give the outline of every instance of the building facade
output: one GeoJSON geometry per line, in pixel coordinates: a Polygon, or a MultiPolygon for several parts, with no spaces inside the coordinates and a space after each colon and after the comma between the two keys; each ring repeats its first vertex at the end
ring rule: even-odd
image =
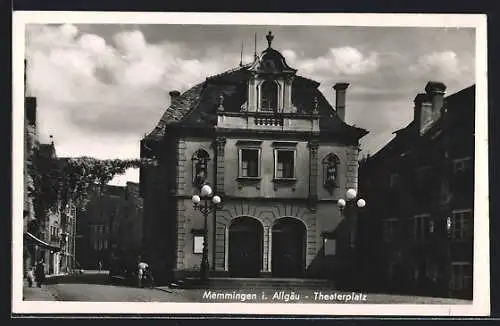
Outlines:
{"type": "Polygon", "coordinates": [[[474,148],[475,86],[469,87],[449,96],[445,97],[446,86],[439,82],[428,82],[424,92],[417,95],[414,101],[414,119],[408,126],[395,132],[395,137],[384,147],[374,155],[364,160],[360,168],[360,187],[370,204],[360,220],[359,240],[362,241],[364,269],[369,268],[371,283],[394,291],[453,296],[472,298],[473,229],[474,205],[474,148]]]}
{"type": "Polygon", "coordinates": [[[125,187],[107,185],[103,186],[101,190],[96,184],[89,194],[89,199],[84,209],[81,210],[78,215],[76,253],[79,266],[84,269],[97,270],[99,261],[104,269],[109,268],[110,260],[113,250],[118,250],[119,236],[117,231],[124,204],[123,192],[125,187]]]}
{"type": "Polygon", "coordinates": [[[268,46],[253,62],[211,77],[183,93],[170,91],[171,102],[155,129],[141,140],[141,157],[155,157],[161,163],[157,166],[140,168],[140,188],[144,203],[145,250],[153,269],[166,281],[195,275],[200,269],[204,228],[204,216],[194,209],[191,197],[199,192],[202,184],[210,184],[223,201],[223,208],[216,211],[207,218],[208,252],[211,274],[235,277],[340,277],[343,264],[349,255],[347,243],[354,227],[348,225],[337,207],[337,200],[344,196],[346,189],[357,188],[359,141],[368,131],[344,123],[347,82],[335,84],[336,110],[332,107],[318,89],[319,83],[299,75],[296,70],[289,66],[281,53],[271,47],[274,35],[268,34],[268,46]]]}
{"type": "Polygon", "coordinates": [[[133,261],[143,254],[143,238],[144,234],[143,225],[143,206],[142,199],[139,194],[139,183],[127,182],[125,187],[123,189],[122,195],[123,201],[121,202],[123,206],[120,209],[120,214],[117,215],[116,223],[117,243],[117,248],[120,248],[121,254],[120,256],[127,261],[133,261]]]}
{"type": "Polygon", "coordinates": [[[25,129],[24,148],[24,196],[23,229],[24,233],[23,242],[23,269],[24,273],[34,265],[40,258],[44,260],[47,274],[58,274],[67,272],[71,263],[68,259],[68,249],[72,249],[70,244],[72,237],[66,233],[70,227],[68,223],[74,215],[73,205],[69,204],[67,208],[63,209],[57,205],[49,205],[53,198],[51,198],[53,181],[50,177],[51,169],[62,163],[57,156],[54,143],[44,144],[39,143],[37,127],[37,104],[36,97],[31,96],[25,77],[25,104],[24,125],[25,129]]]}

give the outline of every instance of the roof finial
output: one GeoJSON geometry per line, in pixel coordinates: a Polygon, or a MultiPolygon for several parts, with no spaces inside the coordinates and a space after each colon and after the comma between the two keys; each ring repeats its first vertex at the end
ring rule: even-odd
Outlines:
{"type": "Polygon", "coordinates": [[[271,31],[269,31],[267,35],[266,34],[266,38],[268,43],[268,48],[271,48],[271,44],[274,38],[274,36],[273,36],[271,31]]]}

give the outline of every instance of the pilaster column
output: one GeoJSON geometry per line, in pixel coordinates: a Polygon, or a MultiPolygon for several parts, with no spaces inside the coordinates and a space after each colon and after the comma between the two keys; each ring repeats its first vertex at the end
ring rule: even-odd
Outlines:
{"type": "Polygon", "coordinates": [[[310,160],[309,165],[309,205],[310,209],[315,210],[318,198],[317,192],[318,166],[318,153],[319,141],[315,139],[311,139],[308,144],[309,150],[309,156],[310,160]]]}
{"type": "Polygon", "coordinates": [[[217,137],[215,143],[216,150],[215,183],[216,186],[215,189],[219,195],[224,195],[224,173],[225,153],[226,137],[217,137]]]}

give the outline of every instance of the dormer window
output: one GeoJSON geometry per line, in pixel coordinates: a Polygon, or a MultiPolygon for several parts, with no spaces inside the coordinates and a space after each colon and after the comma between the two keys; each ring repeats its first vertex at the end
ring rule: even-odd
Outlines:
{"type": "Polygon", "coordinates": [[[278,106],[278,86],[276,82],[269,80],[267,80],[262,83],[261,88],[261,104],[260,106],[262,111],[275,111],[278,106]]]}

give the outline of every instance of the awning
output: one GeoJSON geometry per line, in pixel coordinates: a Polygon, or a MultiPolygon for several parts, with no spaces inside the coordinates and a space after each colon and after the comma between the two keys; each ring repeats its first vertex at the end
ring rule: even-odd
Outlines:
{"type": "Polygon", "coordinates": [[[57,252],[61,250],[59,247],[55,246],[43,241],[32,234],[28,232],[25,232],[24,235],[26,239],[27,240],[43,248],[51,250],[55,252],[57,252]]]}

